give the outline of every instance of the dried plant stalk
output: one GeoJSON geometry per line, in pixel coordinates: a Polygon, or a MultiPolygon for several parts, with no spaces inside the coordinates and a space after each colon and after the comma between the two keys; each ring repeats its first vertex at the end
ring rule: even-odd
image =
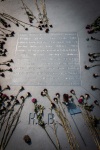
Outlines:
{"type": "Polygon", "coordinates": [[[57,106],[54,104],[50,97],[48,93],[48,90],[46,89],[44,89],[41,93],[42,96],[46,96],[49,100],[51,104],[53,104],[54,107],[53,108],[55,111],[57,115],[61,122],[62,126],[63,127],[66,134],[66,136],[68,140],[69,146],[70,144],[70,149],[73,150],[79,150],[80,149],[75,137],[73,132],[72,131],[70,124],[67,118],[67,117],[63,111],[65,110],[63,108],[63,110],[58,106],[60,105],[57,106]]]}

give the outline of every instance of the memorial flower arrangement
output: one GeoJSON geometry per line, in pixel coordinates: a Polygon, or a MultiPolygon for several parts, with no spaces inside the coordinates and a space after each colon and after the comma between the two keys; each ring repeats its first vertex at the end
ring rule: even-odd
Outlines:
{"type": "Polygon", "coordinates": [[[31,95],[28,91],[27,94],[24,98],[24,96],[20,96],[20,102],[18,99],[19,94],[24,90],[24,89],[23,85],[19,90],[16,96],[12,95],[10,97],[5,94],[4,93],[5,90],[9,90],[11,89],[9,85],[6,85],[8,86],[3,89],[2,89],[1,85],[0,88],[0,132],[1,130],[3,134],[2,135],[0,143],[0,150],[5,150],[10,140],[10,139],[18,124],[21,113],[26,99],[30,97],[31,95]],[[4,129],[5,126],[5,131],[4,129]],[[16,108],[17,106],[17,110],[16,108]]]}
{"type": "MultiPolygon", "coordinates": [[[[3,73],[7,71],[12,72],[13,71],[12,68],[6,69],[1,69],[0,67],[0,75],[1,77],[5,77],[5,73],[3,73]]],[[[10,60],[9,60],[5,62],[0,63],[1,66],[5,66],[10,67],[12,65],[9,63],[14,63],[13,59],[12,59],[10,60]]]]}
{"type": "MultiPolygon", "coordinates": [[[[98,120],[95,116],[91,115],[91,113],[89,112],[93,111],[94,105],[93,104],[89,105],[88,102],[88,101],[90,97],[91,96],[87,93],[83,96],[82,94],[79,99],[78,99],[74,90],[72,90],[70,91],[73,96],[78,100],[79,104],[80,107],[82,111],[82,115],[90,132],[96,145],[99,150],[100,148],[100,143],[99,136],[100,138],[97,126],[99,122],[99,118],[98,120]]],[[[97,100],[95,100],[94,103],[95,104],[98,106],[99,106],[99,104],[97,100]]]]}
{"type": "MultiPolygon", "coordinates": [[[[54,110],[58,117],[61,123],[62,127],[63,127],[67,138],[69,143],[70,147],[71,150],[75,150],[80,149],[75,137],[72,131],[70,124],[68,120],[64,109],[61,101],[60,100],[60,94],[58,93],[56,93],[56,98],[54,98],[54,101],[51,99],[48,93],[48,91],[49,90],[45,89],[41,92],[41,96],[46,97],[47,97],[51,105],[51,108],[54,110]]],[[[67,101],[68,103],[68,97],[69,99],[68,95],[64,95],[64,101],[67,101]]]]}
{"type": "Polygon", "coordinates": [[[43,128],[45,132],[53,145],[54,145],[55,149],[60,150],[61,149],[59,141],[57,135],[54,121],[53,124],[54,128],[54,132],[56,139],[57,143],[57,147],[56,145],[52,139],[46,128],[46,124],[43,119],[43,116],[45,107],[39,104],[38,103],[36,98],[34,98],[33,97],[32,102],[34,105],[34,112],[36,113],[37,121],[38,119],[38,124],[41,128],[42,126],[42,130],[43,128]]]}

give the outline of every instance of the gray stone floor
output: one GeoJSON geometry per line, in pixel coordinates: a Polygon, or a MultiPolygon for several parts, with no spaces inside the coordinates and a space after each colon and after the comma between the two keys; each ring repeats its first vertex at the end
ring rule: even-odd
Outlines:
{"type": "MultiPolygon", "coordinates": [[[[86,38],[90,38],[92,36],[87,34],[85,27],[88,24],[92,23],[100,14],[100,1],[98,0],[93,1],[87,0],[82,1],[80,0],[61,0],[63,1],[55,0],[56,1],[50,0],[46,0],[47,11],[50,22],[54,25],[49,34],[53,33],[57,34],[62,33],[71,33],[75,32],[78,36],[79,44],[78,51],[79,49],[79,57],[81,77],[81,86],[73,85],[68,86],[67,84],[60,86],[61,84],[50,85],[46,84],[42,84],[38,85],[32,83],[24,85],[25,90],[19,97],[23,94],[24,95],[29,91],[32,95],[34,97],[42,104],[46,107],[45,112],[46,116],[44,118],[47,122],[47,114],[50,113],[50,106],[49,101],[45,98],[41,97],[40,92],[45,88],[47,88],[50,94],[52,99],[58,91],[61,95],[62,100],[64,93],[69,93],[70,89],[75,89],[77,97],[86,93],[90,93],[90,99],[89,101],[91,105],[96,98],[100,102],[100,90],[94,91],[91,90],[91,85],[94,85],[100,88],[100,78],[94,79],[92,75],[94,73],[100,73],[100,67],[95,67],[88,70],[84,70],[84,65],[92,65],[88,60],[88,53],[96,52],[100,52],[100,41],[86,41],[86,38]]],[[[26,102],[23,109],[20,119],[20,121],[6,149],[7,150],[34,150],[32,149],[39,150],[51,150],[55,149],[47,137],[45,133],[38,125],[28,124],[29,117],[29,113],[33,113],[34,108],[30,97],[26,102]],[[32,138],[32,143],[29,147],[23,140],[23,135],[27,134],[32,138]]],[[[68,112],[66,107],[65,107],[68,118],[74,133],[76,137],[79,142],[80,148],[82,150],[97,150],[92,137],[88,130],[86,125],[83,119],[81,114],[74,115],[73,117],[76,123],[81,134],[81,137],[80,135],[73,121],[73,120],[68,112]],[[82,137],[84,140],[83,142],[82,137]]],[[[9,38],[5,46],[8,50],[8,54],[7,58],[0,58],[0,62],[13,58],[15,63],[12,65],[13,69],[16,69],[16,60],[17,60],[16,53],[18,46],[18,40],[19,34],[44,34],[44,31],[39,31],[34,28],[29,27],[29,31],[25,31],[22,27],[18,28],[12,24],[12,29],[15,30],[16,34],[14,38],[9,38]]],[[[4,2],[0,2],[0,12],[4,12],[14,16],[15,17],[24,21],[28,22],[27,16],[25,14],[24,10],[22,9],[22,5],[20,0],[5,0],[4,2]]],[[[16,70],[12,73],[6,72],[6,79],[0,78],[0,83],[4,88],[7,84],[11,85],[11,94],[9,91],[7,95],[16,94],[21,85],[18,80],[14,78],[16,70]],[[12,84],[14,79],[19,84],[12,84]]],[[[67,149],[69,150],[69,148],[63,129],[59,126],[58,134],[61,144],[63,150],[67,149]]],[[[33,0],[25,0],[26,3],[30,8],[36,15],[36,10],[34,5],[33,0]]],[[[93,114],[100,118],[100,111],[99,107],[95,106],[92,114],[93,114]]],[[[52,130],[49,126],[47,128],[51,135],[53,140],[56,141],[52,130]]],[[[93,36],[100,39],[100,34],[94,34],[93,36]]],[[[94,64],[99,64],[99,62],[95,62],[94,64]]],[[[77,105],[77,101],[75,98],[75,102],[77,105]]],[[[20,57],[22,63],[24,62],[20,57]]],[[[55,115],[55,121],[57,118],[55,115]]],[[[48,36],[50,35],[45,35],[48,36]]],[[[63,77],[62,80],[63,82],[63,77]]]]}

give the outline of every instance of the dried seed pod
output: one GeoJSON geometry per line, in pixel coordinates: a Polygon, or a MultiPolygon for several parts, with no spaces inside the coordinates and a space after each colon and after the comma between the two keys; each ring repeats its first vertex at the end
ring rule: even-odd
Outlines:
{"type": "Polygon", "coordinates": [[[99,102],[96,100],[94,100],[94,103],[99,106],[99,102]]]}
{"type": "Polygon", "coordinates": [[[17,105],[20,104],[18,100],[15,100],[15,104],[17,105]]]}
{"type": "Polygon", "coordinates": [[[28,28],[25,28],[26,31],[28,31],[28,28]]]}
{"type": "Polygon", "coordinates": [[[19,27],[19,25],[20,24],[16,23],[16,26],[19,27]]]}
{"type": "Polygon", "coordinates": [[[53,25],[48,25],[52,28],[53,28],[53,25]]]}
{"type": "Polygon", "coordinates": [[[9,37],[9,34],[6,34],[6,37],[9,37]]]}
{"type": "Polygon", "coordinates": [[[86,93],[85,96],[86,101],[88,98],[89,100],[90,95],[86,93]]]}
{"type": "Polygon", "coordinates": [[[45,23],[45,27],[48,27],[47,23],[46,25],[45,23]]]}
{"type": "Polygon", "coordinates": [[[44,31],[47,33],[49,33],[49,29],[48,28],[44,31]]]}
{"type": "Polygon", "coordinates": [[[43,28],[46,26],[42,25],[42,29],[43,28]]]}
{"type": "Polygon", "coordinates": [[[32,96],[30,92],[27,92],[27,97],[31,97],[32,96]]]}
{"type": "Polygon", "coordinates": [[[42,91],[41,94],[41,96],[44,96],[42,97],[46,96],[46,93],[42,91]]]}
{"type": "Polygon", "coordinates": [[[6,66],[10,67],[10,63],[7,63],[6,66]]]}
{"type": "Polygon", "coordinates": [[[5,109],[7,108],[3,106],[2,112],[3,111],[7,110],[5,109]]]}
{"type": "Polygon", "coordinates": [[[40,24],[43,24],[43,21],[40,21],[40,24]]]}
{"type": "Polygon", "coordinates": [[[88,53],[88,57],[89,55],[90,57],[94,55],[94,53],[88,53]]]}
{"type": "Polygon", "coordinates": [[[23,100],[24,98],[24,96],[22,96],[19,98],[23,100]]]}
{"type": "Polygon", "coordinates": [[[85,69],[89,69],[90,67],[86,65],[84,67],[85,69]]]}
{"type": "Polygon", "coordinates": [[[52,99],[57,103],[58,103],[58,99],[56,98],[52,99]]]}
{"type": "Polygon", "coordinates": [[[10,95],[11,102],[13,100],[14,100],[15,97],[12,95],[10,95]]]}
{"type": "Polygon", "coordinates": [[[79,97],[84,100],[84,96],[82,95],[79,97]]]}
{"type": "Polygon", "coordinates": [[[94,90],[98,89],[94,86],[91,86],[92,91],[93,90],[94,90]]]}
{"type": "Polygon", "coordinates": [[[38,28],[41,30],[42,30],[42,27],[38,28]]]}
{"type": "Polygon", "coordinates": [[[3,73],[0,74],[1,77],[5,77],[5,74],[3,73]]]}
{"type": "Polygon", "coordinates": [[[57,98],[60,98],[60,94],[58,93],[56,93],[57,98]]]}
{"type": "Polygon", "coordinates": [[[6,88],[6,89],[10,90],[10,86],[8,84],[6,88]]]}
{"type": "Polygon", "coordinates": [[[9,102],[7,102],[7,107],[11,106],[11,103],[9,102]]]}
{"type": "Polygon", "coordinates": [[[89,62],[91,62],[91,63],[95,61],[93,60],[95,59],[89,58],[89,62]]]}
{"type": "Polygon", "coordinates": [[[70,93],[74,95],[75,95],[75,91],[73,90],[74,89],[70,90],[70,93]]]}
{"type": "MultiPolygon", "coordinates": [[[[2,86],[0,84],[0,92],[2,90],[2,86]]],[[[0,94],[2,94],[1,92],[0,94]]]]}
{"type": "Polygon", "coordinates": [[[98,74],[93,74],[94,79],[95,78],[98,77],[98,74]]]}
{"type": "Polygon", "coordinates": [[[44,93],[48,94],[48,90],[46,89],[44,89],[43,92],[46,92],[44,93]]]}
{"type": "Polygon", "coordinates": [[[23,86],[21,86],[20,91],[21,93],[24,89],[25,90],[23,86]]]}
{"type": "Polygon", "coordinates": [[[91,27],[92,26],[88,25],[87,24],[86,29],[90,29],[91,27]]]}
{"type": "Polygon", "coordinates": [[[11,67],[10,69],[7,70],[11,72],[13,71],[11,67]]]}
{"type": "Polygon", "coordinates": [[[51,109],[55,109],[56,107],[57,106],[53,103],[51,103],[51,109]]]}

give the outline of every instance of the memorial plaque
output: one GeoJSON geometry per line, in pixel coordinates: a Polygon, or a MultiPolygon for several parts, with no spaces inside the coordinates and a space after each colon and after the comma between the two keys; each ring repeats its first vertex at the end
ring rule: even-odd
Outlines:
{"type": "Polygon", "coordinates": [[[80,71],[78,44],[78,38],[77,33],[59,33],[39,34],[26,34],[22,33],[20,34],[19,34],[17,46],[15,54],[15,63],[13,77],[12,81],[12,85],[31,85],[42,86],[46,85],[55,86],[81,86],[80,71]]]}

